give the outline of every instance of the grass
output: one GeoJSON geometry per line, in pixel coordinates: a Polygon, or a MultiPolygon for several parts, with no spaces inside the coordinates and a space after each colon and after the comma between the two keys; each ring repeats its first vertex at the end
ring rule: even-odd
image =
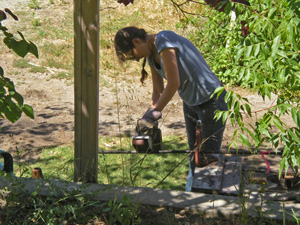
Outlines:
{"type": "MultiPolygon", "coordinates": [[[[0,210],[0,224],[21,224],[25,225],[30,224],[93,224],[100,224],[111,216],[112,207],[118,206],[118,204],[110,205],[107,202],[95,201],[90,200],[89,197],[75,192],[65,196],[52,197],[51,195],[47,196],[38,196],[37,191],[31,194],[21,193],[15,190],[17,192],[3,193],[8,204],[0,210]]],[[[123,211],[119,209],[118,213],[123,211]]],[[[134,208],[130,205],[133,210],[134,208]]]]}
{"type": "Polygon", "coordinates": [[[33,73],[44,73],[48,70],[46,68],[42,66],[38,66],[30,64],[28,61],[29,60],[23,59],[16,59],[18,60],[14,60],[13,65],[14,67],[19,68],[29,68],[29,71],[33,73]]]}
{"type": "MultiPolygon", "coordinates": [[[[186,175],[188,168],[188,161],[185,154],[162,154],[158,155],[150,154],[100,154],[98,160],[99,165],[98,172],[98,183],[127,186],[152,187],[173,190],[185,190],[186,175]],[[167,178],[165,177],[172,171],[173,171],[167,178]]],[[[38,167],[42,168],[43,174],[46,179],[58,179],[62,180],[73,181],[74,177],[74,150],[72,145],[67,146],[61,146],[53,148],[48,148],[43,150],[40,158],[29,164],[21,161],[15,160],[15,166],[16,176],[31,177],[31,172],[33,168],[38,167]]],[[[133,151],[131,144],[131,138],[122,139],[122,148],[120,146],[120,142],[119,138],[107,137],[101,137],[100,140],[99,152],[106,151],[114,151],[122,149],[126,151],[133,151]]],[[[177,136],[164,137],[164,149],[173,150],[178,150],[187,149],[186,141],[182,138],[177,136]]]]}
{"type": "MultiPolygon", "coordinates": [[[[21,30],[27,41],[31,41],[37,45],[39,53],[39,59],[35,59],[29,55],[24,58],[30,63],[38,64],[43,68],[58,69],[53,75],[54,78],[58,77],[62,77],[61,73],[64,73],[64,77],[70,79],[73,75],[73,41],[74,37],[73,26],[73,6],[72,8],[73,1],[69,0],[63,1],[62,0],[56,1],[42,1],[32,0],[27,3],[13,11],[19,17],[19,21],[12,21],[8,27],[9,31],[15,34],[16,38],[20,39],[16,32],[21,30]]],[[[32,69],[31,66],[29,72],[39,72],[44,73],[47,71],[32,69]]],[[[7,48],[1,45],[1,50],[7,48]]]]}
{"type": "Polygon", "coordinates": [[[41,7],[40,8],[39,4],[37,0],[32,0],[30,1],[32,2],[28,3],[28,7],[32,9],[40,9],[41,7]]]}

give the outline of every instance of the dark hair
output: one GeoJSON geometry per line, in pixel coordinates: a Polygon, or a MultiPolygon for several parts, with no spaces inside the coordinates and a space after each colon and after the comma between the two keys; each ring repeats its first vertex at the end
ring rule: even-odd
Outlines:
{"type": "MultiPolygon", "coordinates": [[[[133,42],[132,42],[134,38],[139,38],[144,41],[146,41],[146,38],[147,34],[145,30],[141,29],[132,26],[130,27],[126,27],[121,29],[116,33],[115,37],[114,42],[116,53],[119,59],[119,60],[124,62],[126,60],[125,53],[129,51],[134,48],[133,42]]],[[[147,58],[144,58],[142,70],[141,72],[142,76],[140,80],[142,84],[144,84],[144,80],[147,78],[148,74],[145,69],[146,59],[147,58]]]]}

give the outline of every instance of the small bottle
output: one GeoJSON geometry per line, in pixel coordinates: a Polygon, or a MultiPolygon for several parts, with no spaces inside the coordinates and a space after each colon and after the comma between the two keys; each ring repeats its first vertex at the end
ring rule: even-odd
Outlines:
{"type": "Polygon", "coordinates": [[[41,168],[34,168],[32,171],[32,178],[42,178],[43,179],[44,178],[43,175],[41,168]]]}

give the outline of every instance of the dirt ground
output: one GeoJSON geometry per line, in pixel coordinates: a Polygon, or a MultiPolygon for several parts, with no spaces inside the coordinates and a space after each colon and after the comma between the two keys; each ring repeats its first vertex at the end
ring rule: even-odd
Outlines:
{"type": "MultiPolygon", "coordinates": [[[[17,91],[23,95],[26,104],[31,105],[34,109],[35,115],[35,119],[33,120],[23,115],[17,122],[13,124],[2,119],[0,121],[1,130],[0,133],[1,149],[9,151],[13,151],[17,148],[22,151],[29,151],[28,158],[32,157],[37,152],[31,150],[40,150],[46,147],[73,143],[74,137],[74,88],[73,83],[67,80],[52,79],[50,73],[31,73],[26,69],[17,68],[20,74],[16,75],[7,75],[10,79],[14,81],[17,91]]],[[[128,93],[123,93],[120,91],[119,96],[121,104],[130,105],[131,118],[128,118],[128,113],[126,107],[121,108],[119,112],[120,117],[118,122],[118,111],[115,102],[115,93],[113,88],[100,87],[99,96],[99,136],[115,136],[125,132],[129,131],[133,134],[135,122],[143,113],[150,101],[150,94],[151,85],[139,89],[139,102],[144,103],[144,108],[139,104],[132,102],[128,103],[128,93]]],[[[163,118],[160,123],[163,135],[185,135],[185,127],[183,117],[181,99],[176,95],[163,113],[163,118]]],[[[2,66],[5,71],[12,71],[16,69],[12,67],[12,63],[15,56],[9,52],[0,55],[2,66]]],[[[254,94],[246,95],[257,109],[270,106],[273,102],[265,102],[258,96],[254,94]]],[[[224,136],[223,145],[227,145],[230,141],[233,130],[232,126],[228,122],[224,136]]],[[[140,85],[137,76],[136,86],[140,85]]],[[[100,73],[100,77],[105,75],[100,73]]]]}
{"type": "MultiPolygon", "coordinates": [[[[31,73],[29,69],[15,68],[12,66],[14,60],[18,57],[6,48],[0,55],[0,61],[7,77],[14,81],[17,91],[23,95],[26,104],[30,105],[34,108],[35,116],[34,120],[23,115],[17,123],[12,124],[5,120],[1,119],[0,122],[1,129],[0,134],[0,148],[13,153],[17,149],[24,153],[25,159],[34,158],[43,148],[73,143],[74,139],[74,90],[73,81],[51,78],[52,74],[50,70],[44,73],[31,73]]],[[[139,75],[128,85],[134,89],[134,97],[128,87],[124,86],[124,82],[121,78],[117,83],[118,87],[118,95],[116,95],[116,85],[108,86],[100,82],[99,97],[99,136],[115,136],[129,131],[133,134],[135,126],[136,120],[140,118],[149,105],[151,96],[151,84],[148,82],[146,86],[142,87],[139,82],[139,75]],[[118,110],[116,102],[118,97],[121,104],[118,110]]],[[[185,136],[185,127],[183,119],[182,104],[180,99],[177,94],[163,112],[163,119],[159,122],[163,135],[181,135],[185,136]]],[[[259,110],[271,106],[275,100],[269,101],[265,101],[258,95],[241,89],[235,90],[243,96],[248,98],[253,105],[253,110],[259,110]]],[[[224,136],[223,145],[227,146],[232,138],[233,128],[228,122],[224,136]]],[[[21,1],[8,1],[0,0],[0,8],[9,7],[12,9],[21,1]]],[[[100,80],[105,80],[110,79],[105,72],[100,72],[100,80]]]]}

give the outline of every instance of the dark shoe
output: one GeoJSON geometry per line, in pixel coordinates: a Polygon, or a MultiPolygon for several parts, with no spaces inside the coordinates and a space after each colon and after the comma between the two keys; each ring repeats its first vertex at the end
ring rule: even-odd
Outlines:
{"type": "Polygon", "coordinates": [[[218,157],[216,157],[212,155],[207,155],[203,156],[203,154],[199,160],[199,164],[200,165],[196,166],[201,168],[206,166],[214,162],[217,162],[218,161],[218,157]]]}

